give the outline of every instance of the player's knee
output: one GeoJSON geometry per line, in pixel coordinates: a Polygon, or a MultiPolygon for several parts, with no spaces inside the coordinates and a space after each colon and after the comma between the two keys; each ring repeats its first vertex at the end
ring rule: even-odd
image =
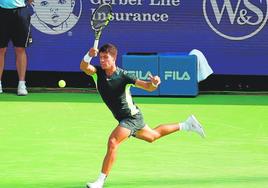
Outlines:
{"type": "Polygon", "coordinates": [[[21,47],[16,47],[15,49],[15,53],[22,54],[20,53],[25,53],[25,48],[21,47]]]}
{"type": "Polygon", "coordinates": [[[15,49],[15,53],[18,58],[19,58],[26,55],[26,53],[25,48],[21,48],[17,47],[15,49]]]}
{"type": "Polygon", "coordinates": [[[157,141],[157,137],[154,135],[151,136],[147,138],[146,137],[146,141],[149,143],[153,143],[156,139],[157,141]]]}
{"type": "Polygon", "coordinates": [[[118,143],[116,139],[114,138],[110,138],[108,142],[108,149],[111,151],[116,150],[118,146],[118,143]]]}
{"type": "Polygon", "coordinates": [[[153,143],[155,140],[153,137],[152,138],[148,138],[145,140],[149,143],[153,143]]]}
{"type": "Polygon", "coordinates": [[[153,143],[155,141],[160,137],[159,133],[155,132],[151,134],[149,135],[151,136],[146,137],[145,141],[150,142],[148,143],[153,143]]]}
{"type": "Polygon", "coordinates": [[[3,55],[6,53],[6,48],[0,48],[0,54],[3,55]]]}

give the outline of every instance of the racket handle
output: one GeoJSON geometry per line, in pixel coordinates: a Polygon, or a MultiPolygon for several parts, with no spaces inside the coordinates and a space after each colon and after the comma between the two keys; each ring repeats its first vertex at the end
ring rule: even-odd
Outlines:
{"type": "MultiPolygon", "coordinates": [[[[91,57],[87,54],[84,58],[84,61],[89,64],[90,64],[93,57],[91,57]]],[[[99,40],[96,39],[94,42],[93,48],[96,49],[98,48],[99,40]]]]}
{"type": "Polygon", "coordinates": [[[95,39],[94,43],[93,48],[98,49],[99,40],[97,39],[95,39]]]}

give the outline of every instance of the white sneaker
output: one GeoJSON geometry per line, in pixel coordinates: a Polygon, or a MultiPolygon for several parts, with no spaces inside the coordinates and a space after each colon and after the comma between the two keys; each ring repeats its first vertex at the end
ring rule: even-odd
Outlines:
{"type": "Polygon", "coordinates": [[[103,188],[103,182],[95,181],[97,182],[91,183],[87,183],[86,186],[88,188],[103,188]]]}
{"type": "Polygon", "coordinates": [[[3,93],[2,86],[0,83],[0,93],[3,93]]]}
{"type": "Polygon", "coordinates": [[[17,94],[19,96],[25,96],[29,93],[28,92],[26,88],[25,84],[20,84],[18,85],[17,94]]]}
{"type": "Polygon", "coordinates": [[[204,138],[205,137],[205,133],[202,127],[202,126],[195,117],[196,116],[192,115],[190,116],[189,116],[187,120],[185,122],[189,127],[188,131],[192,131],[197,133],[198,134],[202,137],[204,138]]]}

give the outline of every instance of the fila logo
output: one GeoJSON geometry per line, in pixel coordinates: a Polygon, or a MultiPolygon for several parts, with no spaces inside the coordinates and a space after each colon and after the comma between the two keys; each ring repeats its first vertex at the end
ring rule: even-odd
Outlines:
{"type": "Polygon", "coordinates": [[[133,74],[138,78],[142,80],[148,80],[149,79],[149,75],[154,75],[149,71],[145,72],[138,70],[134,71],[136,70],[128,70],[127,72],[131,74],[133,74]]]}
{"type": "Polygon", "coordinates": [[[191,78],[188,72],[186,72],[186,71],[181,74],[179,71],[165,71],[164,74],[165,81],[166,80],[180,81],[184,80],[186,81],[191,80],[191,78]]]}
{"type": "Polygon", "coordinates": [[[230,0],[203,0],[203,12],[207,23],[212,30],[220,36],[230,40],[244,40],[252,37],[258,34],[263,28],[266,24],[268,19],[268,0],[234,0],[236,1],[230,0]]]}

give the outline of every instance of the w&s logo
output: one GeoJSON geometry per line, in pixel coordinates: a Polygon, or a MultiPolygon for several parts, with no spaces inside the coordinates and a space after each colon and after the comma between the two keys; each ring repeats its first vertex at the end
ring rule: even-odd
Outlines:
{"type": "Polygon", "coordinates": [[[254,36],[260,32],[266,24],[268,17],[268,0],[203,0],[203,12],[207,23],[213,31],[222,37],[231,40],[244,40],[254,36]]]}

